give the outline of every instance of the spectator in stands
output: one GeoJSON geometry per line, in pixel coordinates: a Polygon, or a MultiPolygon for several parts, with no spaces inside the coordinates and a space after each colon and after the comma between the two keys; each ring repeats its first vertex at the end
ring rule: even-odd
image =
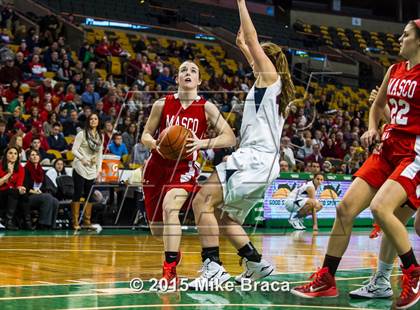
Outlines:
{"type": "Polygon", "coordinates": [[[323,148],[324,144],[322,137],[322,132],[319,130],[315,130],[314,136],[312,140],[313,145],[318,144],[321,150],[323,148]]]}
{"type": "Polygon", "coordinates": [[[133,164],[137,164],[144,165],[146,160],[149,158],[150,154],[150,152],[148,148],[141,143],[141,133],[138,137],[138,140],[136,144],[134,145],[132,155],[132,162],[133,164]]]}
{"type": "MultiPolygon", "coordinates": [[[[89,90],[90,91],[94,94],[94,86],[99,76],[98,72],[96,70],[96,62],[94,61],[90,61],[87,68],[84,73],[84,80],[88,80],[87,79],[93,84],[91,86],[93,89],[89,90]]],[[[90,88],[90,85],[89,83],[86,87],[88,89],[89,86],[90,88]]]]}
{"type": "MultiPolygon", "coordinates": [[[[73,227],[76,231],[80,229],[79,222],[80,198],[87,198],[95,181],[98,177],[102,166],[103,142],[103,137],[100,129],[101,127],[99,117],[94,113],[87,118],[85,129],[77,134],[73,146],[72,151],[75,157],[72,164],[73,168],[74,194],[71,205],[72,211],[73,227]]],[[[89,228],[91,227],[92,199],[92,194],[85,206],[85,213],[83,219],[83,224],[89,228]]]]}
{"type": "Polygon", "coordinates": [[[165,91],[167,90],[169,86],[174,85],[175,85],[174,79],[170,76],[170,70],[168,67],[164,67],[161,73],[160,72],[156,79],[156,83],[161,86],[162,90],[165,91]]]}
{"type": "Polygon", "coordinates": [[[126,80],[129,85],[131,85],[138,75],[142,70],[142,55],[141,53],[137,53],[135,59],[130,60],[126,68],[126,80]]]}
{"type": "Polygon", "coordinates": [[[151,76],[152,72],[152,68],[147,56],[145,55],[143,55],[142,60],[142,68],[143,72],[144,72],[149,76],[151,76]]]}
{"type": "Polygon", "coordinates": [[[21,162],[25,162],[26,160],[26,154],[24,149],[23,148],[23,135],[19,133],[15,133],[10,139],[8,146],[10,148],[12,147],[17,149],[20,159],[21,162]]]}
{"type": "Polygon", "coordinates": [[[17,18],[13,10],[12,4],[11,3],[7,3],[3,8],[1,12],[0,28],[3,28],[12,29],[12,25],[13,23],[17,18]]]}
{"type": "Polygon", "coordinates": [[[20,43],[19,47],[17,51],[18,53],[22,53],[24,58],[28,58],[28,57],[31,53],[28,48],[28,44],[27,46],[26,41],[24,38],[20,43]]]}
{"type": "Polygon", "coordinates": [[[314,163],[316,162],[317,163],[321,166],[324,160],[324,159],[320,151],[320,145],[318,144],[314,144],[313,143],[312,148],[313,153],[305,158],[304,160],[306,161],[310,161],[314,163]]]}
{"type": "Polygon", "coordinates": [[[18,206],[22,199],[22,195],[25,194],[25,187],[23,186],[24,178],[24,169],[20,163],[19,153],[17,149],[13,147],[10,147],[5,150],[5,154],[3,157],[0,168],[0,196],[1,206],[6,208],[5,223],[6,228],[10,230],[17,230],[18,228],[14,222],[14,217],[18,206]]]}
{"type": "Polygon", "coordinates": [[[86,121],[91,114],[92,114],[92,110],[90,106],[87,105],[83,107],[83,110],[79,115],[78,119],[82,126],[82,127],[86,127],[85,126],[86,121]]]}
{"type": "Polygon", "coordinates": [[[86,85],[86,89],[85,91],[82,95],[81,97],[82,103],[84,106],[88,106],[92,109],[94,109],[96,105],[96,104],[100,99],[100,97],[98,93],[94,91],[94,85],[93,83],[89,83],[86,85]]]}
{"type": "MultiPolygon", "coordinates": [[[[37,150],[31,149],[28,154],[28,160],[25,166],[25,175],[24,184],[26,191],[25,204],[27,209],[39,208],[39,221],[38,219],[39,228],[55,228],[57,213],[59,205],[59,201],[54,197],[50,193],[46,192],[45,181],[45,173],[40,162],[40,155],[37,150]]],[[[31,229],[31,220],[29,212],[25,212],[25,222],[28,229],[31,229]]]]}
{"type": "MultiPolygon", "coordinates": [[[[23,53],[19,52],[17,54],[16,52],[15,66],[20,69],[20,70],[22,74],[21,80],[25,80],[30,77],[31,71],[25,58],[24,57],[23,53]]],[[[2,76],[0,73],[0,77],[2,76]]]]}
{"type": "Polygon", "coordinates": [[[82,126],[78,119],[78,114],[76,110],[71,110],[70,114],[70,118],[68,121],[63,124],[63,132],[64,136],[76,136],[79,131],[80,131],[82,126]]]}
{"type": "Polygon", "coordinates": [[[84,54],[84,58],[81,60],[83,64],[83,66],[88,66],[89,63],[93,61],[97,62],[96,61],[97,59],[95,54],[95,50],[93,46],[89,46],[84,54]]]}
{"type": "Polygon", "coordinates": [[[23,81],[23,73],[21,68],[17,65],[16,65],[14,60],[12,57],[8,56],[5,60],[5,66],[3,66],[0,70],[0,83],[3,84],[10,84],[14,81],[23,81]]]}
{"type": "Polygon", "coordinates": [[[34,123],[36,125],[43,122],[41,121],[40,116],[38,105],[39,107],[39,105],[35,103],[38,101],[40,101],[36,98],[31,102],[27,102],[26,106],[30,109],[26,111],[30,111],[30,117],[25,121],[24,122],[25,127],[28,128],[32,128],[34,123]]]}
{"type": "Polygon", "coordinates": [[[109,117],[104,111],[104,106],[103,101],[98,101],[96,104],[95,111],[98,115],[100,117],[101,123],[105,123],[108,119],[109,121],[109,117]]]}
{"type": "Polygon", "coordinates": [[[43,136],[42,135],[42,123],[40,122],[33,122],[32,125],[31,130],[25,134],[25,136],[23,139],[23,147],[25,150],[29,148],[34,138],[41,138],[42,147],[44,150],[48,150],[48,145],[47,138],[43,136]]]}
{"type": "Polygon", "coordinates": [[[51,54],[51,57],[45,63],[45,65],[48,71],[56,73],[58,72],[62,64],[62,62],[59,58],[59,55],[57,51],[53,51],[51,54]]]}
{"type": "Polygon", "coordinates": [[[85,58],[85,56],[88,51],[90,47],[90,46],[89,42],[85,41],[84,41],[82,45],[79,49],[78,54],[78,60],[81,62],[83,62],[85,58]]]}
{"type": "Polygon", "coordinates": [[[127,148],[122,139],[122,135],[119,133],[115,133],[113,137],[113,139],[108,148],[110,152],[111,153],[118,156],[122,159],[123,156],[128,154],[128,152],[127,148]]]}
{"type": "Polygon", "coordinates": [[[73,72],[72,81],[71,79],[71,84],[73,84],[75,88],[76,93],[80,95],[83,93],[84,85],[82,79],[81,73],[75,72],[73,72]]]}
{"type": "Polygon", "coordinates": [[[46,68],[40,61],[39,55],[35,54],[34,54],[30,63],[29,62],[29,67],[31,71],[32,75],[31,78],[37,81],[38,81],[44,78],[44,73],[48,71],[47,70],[46,68]]]}
{"type": "Polygon", "coordinates": [[[317,162],[311,162],[311,165],[310,172],[314,174],[320,173],[321,169],[321,165],[317,162]]]}
{"type": "Polygon", "coordinates": [[[280,172],[289,172],[289,166],[288,162],[284,160],[280,160],[280,172]]]}
{"type": "Polygon", "coordinates": [[[334,173],[333,167],[331,162],[326,160],[322,165],[322,171],[327,174],[328,173],[334,173]]]}
{"type": "Polygon", "coordinates": [[[326,143],[322,149],[321,151],[321,155],[325,158],[337,158],[336,150],[333,140],[330,138],[329,137],[326,141],[326,143]]]}
{"type": "Polygon", "coordinates": [[[130,56],[130,55],[127,51],[122,48],[120,42],[119,44],[118,38],[115,38],[112,42],[110,47],[110,51],[112,55],[112,56],[121,57],[125,57],[129,58],[130,56]]]}
{"type": "MultiPolygon", "coordinates": [[[[21,93],[20,90],[20,84],[18,80],[13,80],[10,85],[5,92],[4,95],[5,98],[7,103],[11,103],[13,100],[17,98],[19,93],[21,93]]],[[[12,109],[11,109],[12,112],[14,110],[12,109]]],[[[10,110],[10,108],[8,109],[10,110]]]]}
{"type": "MultiPolygon", "coordinates": [[[[128,109],[130,113],[135,113],[140,110],[143,109],[142,93],[135,91],[130,98],[127,103],[128,109]]],[[[133,88],[134,90],[134,87],[133,88]]]]}
{"type": "Polygon", "coordinates": [[[27,152],[26,150],[26,157],[29,161],[29,152],[30,150],[34,150],[38,152],[41,158],[41,164],[47,165],[51,165],[52,160],[56,159],[54,158],[56,157],[52,154],[48,154],[45,149],[41,146],[41,139],[46,139],[43,137],[41,138],[37,136],[35,136],[30,146],[30,148],[27,152]]]}
{"type": "Polygon", "coordinates": [[[340,131],[338,131],[336,135],[335,146],[335,150],[337,158],[342,159],[343,159],[346,153],[347,147],[346,143],[344,141],[343,137],[343,133],[340,131]]]}
{"type": "MultiPolygon", "coordinates": [[[[48,137],[52,134],[53,130],[53,126],[58,122],[58,117],[57,113],[53,112],[49,114],[48,119],[48,120],[43,123],[43,131],[46,137],[48,137]]],[[[49,143],[50,148],[52,148],[50,144],[49,143]]]]}
{"type": "Polygon", "coordinates": [[[105,82],[101,76],[99,76],[96,81],[95,87],[95,91],[99,94],[102,99],[108,92],[108,88],[105,82]]]}
{"type": "Polygon", "coordinates": [[[136,141],[137,129],[137,125],[133,122],[132,124],[131,122],[127,130],[123,132],[122,137],[123,142],[126,146],[129,155],[131,153],[136,141]]]}
{"type": "Polygon", "coordinates": [[[0,119],[0,157],[3,156],[4,152],[4,151],[7,147],[9,142],[9,137],[6,131],[6,122],[2,119],[0,119]]]}
{"type": "Polygon", "coordinates": [[[304,114],[304,110],[303,108],[299,108],[298,110],[297,121],[297,127],[300,128],[301,128],[305,127],[307,123],[307,119],[305,115],[304,114]]]}
{"type": "Polygon", "coordinates": [[[63,101],[61,102],[60,107],[60,111],[65,110],[67,110],[67,112],[70,116],[71,111],[76,111],[77,109],[77,107],[74,101],[75,100],[75,96],[73,93],[69,92],[65,95],[65,96],[63,101]]]}
{"type": "Polygon", "coordinates": [[[18,106],[23,114],[24,112],[25,114],[25,108],[24,95],[21,93],[19,93],[17,97],[9,103],[6,109],[6,112],[10,112],[11,114],[18,106]]]}
{"type": "Polygon", "coordinates": [[[48,143],[51,149],[61,152],[63,156],[67,151],[68,149],[68,145],[64,137],[61,132],[61,126],[60,124],[56,122],[53,126],[51,135],[48,138],[48,143]]]}
{"type": "Polygon", "coordinates": [[[107,74],[106,80],[105,84],[107,88],[112,88],[116,87],[116,83],[115,83],[113,74],[107,74]]]}
{"type": "Polygon", "coordinates": [[[67,175],[63,159],[59,158],[54,161],[53,166],[47,171],[45,175],[46,179],[46,184],[50,187],[53,192],[54,190],[54,197],[56,197],[59,201],[66,198],[62,196],[62,194],[58,189],[57,178],[60,176],[67,175]]]}
{"type": "Polygon", "coordinates": [[[52,80],[53,79],[47,78],[43,80],[41,85],[37,88],[37,91],[40,97],[41,102],[44,103],[48,101],[46,97],[48,93],[49,94],[51,95],[53,93],[52,80]]]}
{"type": "Polygon", "coordinates": [[[109,150],[108,145],[109,147],[110,142],[112,139],[114,132],[114,127],[113,123],[109,120],[105,122],[104,129],[104,144],[103,146],[105,150],[109,150]]]}
{"type": "Polygon", "coordinates": [[[60,68],[58,69],[57,74],[57,79],[60,81],[67,82],[71,80],[72,76],[72,72],[70,62],[67,58],[67,60],[64,60],[60,68]]]}
{"type": "Polygon", "coordinates": [[[287,161],[290,167],[294,167],[296,164],[296,162],[293,150],[291,146],[290,138],[286,136],[284,136],[281,140],[281,145],[282,157],[285,161],[287,161]]]}
{"type": "Polygon", "coordinates": [[[297,153],[297,158],[302,159],[302,160],[306,157],[310,156],[313,152],[312,145],[312,139],[309,137],[305,139],[305,141],[304,146],[299,149],[297,153]]]}

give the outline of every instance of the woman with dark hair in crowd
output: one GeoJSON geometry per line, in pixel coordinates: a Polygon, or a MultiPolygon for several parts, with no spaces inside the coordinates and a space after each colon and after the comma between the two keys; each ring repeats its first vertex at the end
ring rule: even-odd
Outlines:
{"type": "Polygon", "coordinates": [[[57,199],[60,200],[65,198],[62,194],[58,189],[57,178],[64,175],[68,175],[67,174],[65,169],[64,160],[61,158],[54,160],[53,166],[46,173],[46,183],[48,187],[57,199]]]}
{"type": "Polygon", "coordinates": [[[17,230],[18,228],[13,221],[14,216],[19,202],[26,190],[23,186],[24,178],[24,168],[20,164],[19,152],[17,148],[13,147],[9,147],[5,150],[5,154],[1,163],[0,170],[0,201],[2,202],[1,206],[6,206],[6,228],[10,230],[17,230]]]}
{"type": "Polygon", "coordinates": [[[9,148],[16,148],[18,151],[19,156],[21,161],[26,161],[26,154],[23,148],[23,136],[19,134],[16,134],[10,139],[9,144],[9,148]]]}
{"type": "Polygon", "coordinates": [[[41,227],[50,228],[55,228],[55,224],[57,212],[59,205],[59,201],[49,193],[47,191],[45,179],[45,173],[40,163],[40,154],[37,150],[31,149],[28,154],[28,160],[25,166],[25,174],[24,185],[26,189],[26,198],[24,204],[25,225],[27,229],[32,229],[30,211],[34,207],[39,207],[39,220],[38,222],[41,227]]]}
{"type": "Polygon", "coordinates": [[[72,151],[75,157],[72,164],[73,168],[74,194],[71,206],[72,210],[73,228],[76,230],[80,230],[79,222],[80,200],[82,197],[90,200],[86,202],[83,218],[83,225],[90,229],[91,226],[92,200],[92,195],[90,195],[91,189],[101,170],[103,149],[103,135],[102,135],[99,116],[95,113],[92,113],[87,119],[85,129],[77,134],[73,146],[72,151]]]}
{"type": "Polygon", "coordinates": [[[64,60],[62,65],[57,72],[57,79],[63,82],[68,82],[71,80],[72,74],[71,65],[69,60],[67,59],[68,60],[64,60]]]}
{"type": "Polygon", "coordinates": [[[4,97],[6,98],[6,101],[10,103],[12,101],[18,96],[20,87],[20,84],[18,80],[13,80],[9,87],[7,89],[4,93],[4,97]]]}
{"type": "Polygon", "coordinates": [[[43,129],[45,136],[46,137],[50,136],[53,132],[53,126],[59,121],[58,116],[59,115],[55,112],[53,112],[48,115],[48,120],[43,123],[43,129]]]}
{"type": "Polygon", "coordinates": [[[26,128],[30,128],[35,124],[42,123],[41,120],[41,118],[39,108],[38,106],[33,106],[27,111],[30,111],[30,116],[24,123],[24,124],[26,128]]]}

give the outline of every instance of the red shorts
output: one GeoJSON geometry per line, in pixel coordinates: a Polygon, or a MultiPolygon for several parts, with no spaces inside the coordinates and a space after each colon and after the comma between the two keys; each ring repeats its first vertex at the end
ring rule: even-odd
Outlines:
{"type": "Polygon", "coordinates": [[[167,192],[174,188],[179,189],[184,189],[190,194],[188,199],[184,204],[183,209],[188,208],[190,205],[194,193],[198,192],[199,188],[197,181],[199,171],[193,161],[187,161],[179,162],[178,166],[176,166],[169,161],[163,159],[158,155],[152,154],[146,163],[143,172],[143,188],[146,212],[147,218],[149,222],[163,222],[163,209],[162,207],[164,198],[167,192]]]}
{"type": "Polygon", "coordinates": [[[385,130],[382,138],[383,142],[381,144],[380,149],[370,156],[361,167],[354,175],[363,179],[370,185],[375,188],[379,189],[388,178],[396,181],[401,184],[407,193],[408,199],[411,203],[410,205],[416,208],[420,207],[420,136],[409,136],[406,134],[392,132],[385,130]]]}

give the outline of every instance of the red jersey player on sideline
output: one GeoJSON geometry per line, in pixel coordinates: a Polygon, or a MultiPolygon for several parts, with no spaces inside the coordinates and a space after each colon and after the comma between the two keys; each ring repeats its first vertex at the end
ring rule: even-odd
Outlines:
{"type": "Polygon", "coordinates": [[[420,268],[412,249],[406,228],[394,213],[408,198],[414,205],[420,196],[420,19],[407,23],[402,36],[399,39],[401,46],[399,54],[407,60],[389,68],[370,111],[369,118],[369,129],[362,137],[362,143],[367,147],[379,139],[379,122],[384,114],[386,103],[390,109],[391,123],[387,125],[382,136],[382,144],[379,152],[370,156],[364,164],[355,175],[356,177],[337,209],[337,215],[330,238],[326,255],[322,268],[313,275],[314,280],[308,284],[294,288],[291,292],[296,295],[303,297],[310,298],[326,296],[333,297],[338,295],[334,276],[342,256],[347,248],[354,219],[359,213],[370,205],[375,220],[383,230],[390,243],[394,246],[401,260],[403,273],[402,292],[395,305],[397,309],[406,309],[416,304],[420,298],[420,268]]]}
{"type": "Polygon", "coordinates": [[[179,249],[182,231],[178,216],[180,210],[189,198],[190,194],[198,191],[197,180],[199,170],[195,162],[199,149],[231,147],[237,143],[233,131],[223,118],[215,105],[198,96],[198,87],[201,83],[199,68],[193,61],[186,61],[180,65],[176,81],[179,87],[176,94],[167,96],[155,102],[142,135],[142,143],[152,150],[152,154],[145,165],[143,182],[146,212],[150,227],[153,235],[163,235],[165,254],[165,260],[163,266],[163,277],[168,281],[177,280],[176,267],[180,259],[179,249]],[[167,127],[173,125],[180,125],[192,130],[194,138],[190,139],[188,152],[192,154],[186,160],[174,161],[164,159],[158,151],[155,137],[167,127]],[[213,126],[218,134],[214,139],[203,139],[207,129],[207,121],[213,126]]]}

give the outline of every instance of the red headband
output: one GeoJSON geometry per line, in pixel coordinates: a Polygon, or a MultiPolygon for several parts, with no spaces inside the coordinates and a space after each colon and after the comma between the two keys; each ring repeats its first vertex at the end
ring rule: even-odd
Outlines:
{"type": "Polygon", "coordinates": [[[420,19],[415,19],[417,20],[414,20],[415,25],[416,23],[417,28],[419,28],[420,30],[420,19]]]}

